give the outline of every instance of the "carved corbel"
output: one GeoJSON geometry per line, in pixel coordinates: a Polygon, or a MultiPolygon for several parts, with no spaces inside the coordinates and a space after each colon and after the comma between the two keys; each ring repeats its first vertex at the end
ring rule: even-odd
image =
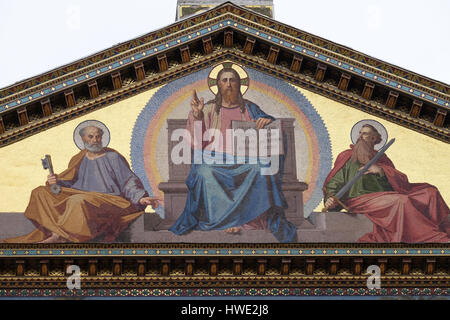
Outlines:
{"type": "Polygon", "coordinates": [[[75,106],[76,102],[73,89],[71,89],[64,92],[66,104],[67,107],[70,108],[74,106],[75,106]]]}
{"type": "Polygon", "coordinates": [[[210,36],[202,39],[203,47],[205,55],[206,54],[211,54],[213,51],[213,46],[211,37],[210,36]]]}
{"type": "Polygon", "coordinates": [[[278,56],[280,49],[276,47],[272,46],[271,46],[269,50],[269,55],[268,53],[267,61],[272,64],[276,64],[278,56]]]}
{"type": "Polygon", "coordinates": [[[145,70],[144,65],[141,61],[140,63],[136,63],[134,66],[136,77],[137,80],[140,81],[144,79],[145,79],[145,70]]]}
{"type": "Polygon", "coordinates": [[[344,73],[342,73],[341,76],[338,86],[339,89],[345,91],[347,91],[349,83],[350,83],[351,75],[344,73]]]}
{"type": "Polygon", "coordinates": [[[50,116],[52,113],[52,108],[51,103],[49,98],[46,99],[42,100],[41,101],[41,106],[42,112],[44,116],[45,117],[50,116]]]}
{"type": "Polygon", "coordinates": [[[27,125],[29,123],[29,119],[26,107],[22,107],[18,109],[17,110],[17,114],[19,119],[19,123],[21,127],[22,126],[27,125]]]}
{"type": "Polygon", "coordinates": [[[391,108],[389,109],[394,109],[399,95],[397,92],[391,91],[390,90],[386,103],[386,107],[391,108]]]}
{"type": "Polygon", "coordinates": [[[99,96],[99,92],[98,85],[96,80],[93,80],[88,83],[89,92],[91,100],[99,96]]]}
{"type": "Polygon", "coordinates": [[[294,55],[292,61],[290,68],[291,71],[297,73],[299,73],[300,72],[303,59],[304,58],[298,55],[294,55]]]}
{"type": "Polygon", "coordinates": [[[224,33],[224,47],[227,48],[231,48],[233,45],[233,31],[231,30],[226,30],[224,33]]]}
{"type": "Polygon", "coordinates": [[[186,63],[190,61],[191,59],[189,46],[187,45],[180,48],[180,52],[182,61],[182,63],[186,63]]]}
{"type": "Polygon", "coordinates": [[[435,126],[442,127],[444,125],[446,116],[447,116],[447,111],[445,110],[438,109],[433,123],[435,126]]]}
{"type": "Polygon", "coordinates": [[[246,54],[251,55],[253,51],[256,41],[254,38],[248,37],[247,37],[244,45],[243,52],[246,54]]]}
{"type": "Polygon", "coordinates": [[[169,70],[168,69],[168,65],[167,58],[166,54],[161,54],[157,56],[159,71],[162,72],[169,70]]]}
{"type": "Polygon", "coordinates": [[[327,68],[327,66],[323,64],[319,63],[317,66],[315,75],[314,77],[316,81],[322,82],[324,79],[327,68]]]}
{"type": "Polygon", "coordinates": [[[420,114],[421,109],[423,105],[423,102],[418,100],[414,100],[412,104],[410,112],[410,116],[414,118],[418,118],[420,114]]]}
{"type": "Polygon", "coordinates": [[[120,72],[114,72],[116,73],[112,73],[111,75],[114,89],[117,90],[121,88],[122,86],[122,82],[120,72]]]}

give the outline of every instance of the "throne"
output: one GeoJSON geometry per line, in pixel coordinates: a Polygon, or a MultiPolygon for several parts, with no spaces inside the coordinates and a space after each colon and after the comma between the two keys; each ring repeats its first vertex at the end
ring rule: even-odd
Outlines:
{"type": "MultiPolygon", "coordinates": [[[[308,187],[307,183],[297,180],[295,148],[294,125],[295,118],[280,118],[283,134],[285,138],[285,159],[282,182],[282,190],[288,205],[285,214],[288,220],[298,226],[309,222],[304,218],[303,205],[303,198],[302,194],[308,187]]],[[[190,170],[190,164],[182,164],[174,165],[168,156],[169,172],[169,180],[166,182],[161,182],[158,187],[164,194],[165,216],[161,223],[157,226],[159,230],[166,230],[170,228],[182,213],[184,209],[187,197],[188,189],[185,182],[190,170]]],[[[179,142],[170,140],[173,131],[182,128],[186,128],[187,119],[167,119],[168,131],[168,155],[171,155],[172,148],[179,142]]]]}

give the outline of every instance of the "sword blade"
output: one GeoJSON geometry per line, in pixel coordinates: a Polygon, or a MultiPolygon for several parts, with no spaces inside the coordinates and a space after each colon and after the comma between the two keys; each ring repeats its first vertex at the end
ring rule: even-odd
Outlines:
{"type": "Polygon", "coordinates": [[[395,138],[393,138],[384,146],[378,152],[352,179],[348,182],[344,186],[335,196],[336,198],[340,199],[352,186],[369,168],[369,167],[375,163],[395,141],[395,138]]]}

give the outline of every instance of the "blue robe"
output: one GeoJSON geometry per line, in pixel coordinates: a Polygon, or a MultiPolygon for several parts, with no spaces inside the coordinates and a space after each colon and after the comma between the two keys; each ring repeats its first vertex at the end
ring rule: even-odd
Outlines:
{"type": "MultiPolygon", "coordinates": [[[[192,164],[186,182],[188,189],[188,196],[184,210],[181,215],[170,229],[174,233],[178,235],[185,234],[193,230],[221,230],[233,227],[238,227],[251,221],[266,213],[268,227],[275,237],[281,242],[296,242],[296,226],[285,219],[284,210],[287,205],[281,190],[281,174],[269,175],[261,175],[261,168],[270,165],[261,163],[251,164],[247,162],[243,164],[192,164]]],[[[262,117],[274,120],[274,118],[263,112],[256,104],[246,101],[246,108],[252,119],[256,120],[262,117]]],[[[280,158],[280,173],[283,168],[283,158],[280,158]]]]}
{"type": "Polygon", "coordinates": [[[58,184],[64,187],[91,192],[98,192],[113,195],[120,196],[126,199],[138,210],[143,210],[146,208],[138,202],[141,198],[148,195],[140,180],[131,170],[125,159],[117,152],[108,150],[104,156],[91,160],[86,157],[82,160],[76,176],[73,180],[58,180],[58,184]]]}

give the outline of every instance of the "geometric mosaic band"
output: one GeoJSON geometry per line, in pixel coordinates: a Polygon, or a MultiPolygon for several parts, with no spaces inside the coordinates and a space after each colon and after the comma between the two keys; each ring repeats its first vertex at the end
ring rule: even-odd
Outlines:
{"type": "Polygon", "coordinates": [[[377,297],[428,297],[435,296],[450,297],[450,288],[403,288],[384,288],[378,289],[356,288],[251,288],[224,288],[202,289],[80,289],[76,290],[60,289],[0,289],[0,298],[41,297],[78,298],[76,297],[93,298],[99,297],[120,298],[134,298],[139,297],[156,298],[217,297],[252,297],[256,298],[260,297],[329,297],[333,296],[348,297],[368,296],[377,297]]]}
{"type": "Polygon", "coordinates": [[[315,257],[326,256],[355,256],[364,255],[368,256],[372,255],[377,256],[450,256],[450,249],[446,248],[422,248],[418,249],[414,248],[365,248],[357,249],[353,248],[345,249],[281,249],[246,249],[242,248],[234,249],[230,248],[222,249],[210,249],[198,246],[198,248],[180,249],[176,248],[172,249],[107,249],[100,248],[72,249],[0,249],[0,257],[68,257],[75,256],[79,257],[98,256],[106,257],[110,256],[119,257],[117,256],[128,257],[126,256],[145,257],[178,256],[216,256],[287,256],[294,257],[311,256],[315,257]]]}

